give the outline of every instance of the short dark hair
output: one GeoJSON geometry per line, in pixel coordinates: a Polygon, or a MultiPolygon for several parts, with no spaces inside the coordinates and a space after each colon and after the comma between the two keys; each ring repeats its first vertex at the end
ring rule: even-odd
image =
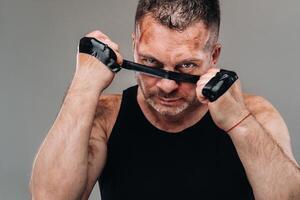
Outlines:
{"type": "Polygon", "coordinates": [[[139,0],[136,12],[135,19],[135,27],[143,18],[143,17],[150,14],[156,20],[163,25],[175,30],[182,31],[194,23],[203,22],[207,29],[209,29],[212,33],[212,37],[210,43],[217,40],[219,34],[220,20],[220,11],[219,0],[139,0]]]}

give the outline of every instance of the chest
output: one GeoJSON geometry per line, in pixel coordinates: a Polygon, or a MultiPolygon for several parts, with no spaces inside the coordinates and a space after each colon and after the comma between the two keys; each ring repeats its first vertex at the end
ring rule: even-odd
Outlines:
{"type": "Polygon", "coordinates": [[[105,189],[110,187],[111,194],[119,194],[123,197],[127,196],[133,199],[156,199],[158,195],[164,199],[192,199],[196,197],[208,197],[211,199],[218,199],[217,195],[228,195],[234,200],[236,195],[247,195],[252,194],[245,172],[233,145],[228,137],[224,133],[212,128],[195,127],[186,131],[180,135],[173,135],[156,130],[149,126],[136,126],[134,127],[121,125],[119,132],[113,132],[112,138],[108,145],[108,152],[107,163],[102,176],[101,182],[105,189]]]}

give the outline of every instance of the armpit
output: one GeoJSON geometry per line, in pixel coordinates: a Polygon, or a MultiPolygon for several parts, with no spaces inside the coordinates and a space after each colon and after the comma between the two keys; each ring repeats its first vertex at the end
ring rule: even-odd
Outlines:
{"type": "Polygon", "coordinates": [[[115,123],[120,107],[122,95],[118,94],[114,94],[116,95],[104,95],[100,97],[95,115],[95,120],[94,120],[97,125],[102,127],[106,135],[107,140],[115,123]]]}

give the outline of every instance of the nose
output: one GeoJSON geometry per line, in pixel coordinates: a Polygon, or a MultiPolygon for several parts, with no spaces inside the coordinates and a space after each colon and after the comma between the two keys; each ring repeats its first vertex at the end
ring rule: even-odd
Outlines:
{"type": "Polygon", "coordinates": [[[177,84],[174,80],[166,79],[160,79],[157,83],[157,87],[158,87],[163,91],[168,94],[169,93],[170,93],[174,91],[178,88],[178,82],[177,84]]]}

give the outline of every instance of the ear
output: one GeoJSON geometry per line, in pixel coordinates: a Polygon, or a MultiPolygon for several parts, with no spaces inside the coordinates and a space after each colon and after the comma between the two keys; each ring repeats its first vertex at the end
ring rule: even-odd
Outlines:
{"type": "Polygon", "coordinates": [[[131,35],[132,39],[132,46],[133,58],[135,62],[136,60],[136,54],[135,50],[136,44],[136,34],[134,31],[131,35]]]}
{"type": "Polygon", "coordinates": [[[221,47],[222,47],[220,43],[216,43],[212,51],[211,57],[212,65],[215,67],[217,67],[217,65],[220,55],[221,51],[221,47]]]}
{"type": "Polygon", "coordinates": [[[134,50],[136,42],[136,36],[135,32],[132,32],[131,36],[132,40],[132,49],[134,50]]]}

